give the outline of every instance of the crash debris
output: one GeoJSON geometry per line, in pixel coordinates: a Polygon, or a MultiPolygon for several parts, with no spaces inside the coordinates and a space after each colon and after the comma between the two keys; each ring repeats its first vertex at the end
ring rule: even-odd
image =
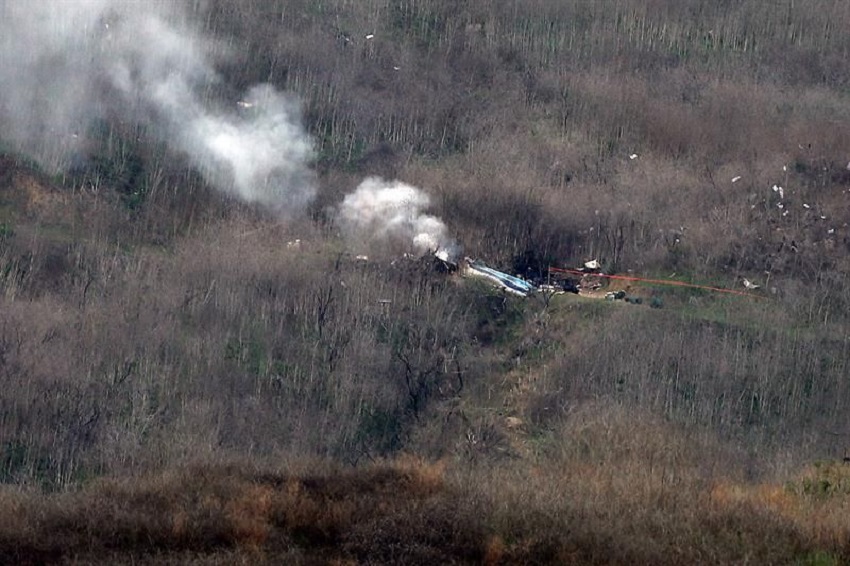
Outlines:
{"type": "Polygon", "coordinates": [[[474,277],[479,277],[488,280],[507,292],[524,297],[528,296],[538,289],[535,285],[525,280],[491,268],[479,260],[471,259],[473,258],[465,258],[466,268],[466,275],[474,277]]]}

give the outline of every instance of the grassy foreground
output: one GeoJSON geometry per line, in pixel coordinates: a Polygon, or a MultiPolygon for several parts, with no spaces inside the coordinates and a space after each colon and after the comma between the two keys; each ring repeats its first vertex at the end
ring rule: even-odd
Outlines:
{"type": "Polygon", "coordinates": [[[850,464],[822,462],[784,481],[748,482],[741,471],[716,466],[722,447],[647,417],[637,418],[617,409],[586,405],[571,416],[544,459],[516,460],[497,466],[469,466],[449,461],[427,462],[410,456],[353,468],[315,461],[261,469],[243,464],[197,464],[132,479],[97,479],[74,492],[49,494],[6,489],[0,495],[0,562],[23,564],[56,563],[168,563],[419,564],[476,563],[493,564],[534,563],[632,564],[685,563],[838,564],[850,561],[850,464]]]}

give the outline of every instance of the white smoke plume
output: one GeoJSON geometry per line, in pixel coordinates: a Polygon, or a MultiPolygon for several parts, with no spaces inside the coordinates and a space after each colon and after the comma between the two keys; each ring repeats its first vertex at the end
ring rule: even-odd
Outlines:
{"type": "MultiPolygon", "coordinates": [[[[315,174],[309,166],[314,156],[312,143],[301,124],[298,103],[268,85],[258,85],[223,107],[214,98],[223,85],[214,65],[229,54],[223,44],[203,35],[191,22],[188,2],[179,0],[0,0],[0,138],[14,150],[27,154],[54,172],[67,168],[75,156],[83,154],[92,125],[104,120],[139,126],[185,156],[210,184],[230,194],[292,214],[302,211],[315,196],[315,174]]],[[[457,248],[440,219],[422,212],[430,205],[429,196],[411,185],[369,177],[339,206],[339,217],[347,235],[367,240],[394,238],[421,252],[438,250],[443,257],[453,256],[457,248]]]]}
{"type": "Polygon", "coordinates": [[[239,107],[234,100],[222,109],[215,106],[212,94],[220,80],[214,64],[227,54],[220,44],[189,26],[185,3],[172,0],[39,0],[35,2],[0,0],[0,126],[4,143],[12,143],[12,149],[30,155],[51,171],[63,170],[85,142],[86,133],[97,118],[142,125],[185,156],[213,186],[248,201],[259,202],[285,212],[297,212],[313,199],[312,144],[301,124],[297,103],[267,85],[257,85],[244,95],[239,107]]]}
{"type": "Polygon", "coordinates": [[[338,210],[340,222],[343,230],[351,237],[364,239],[370,241],[381,239],[396,238],[411,246],[418,252],[436,252],[445,259],[453,259],[457,252],[457,243],[449,237],[447,229],[442,220],[423,211],[430,205],[430,197],[420,189],[399,181],[387,181],[378,177],[368,177],[358,186],[356,190],[345,197],[338,210]]]}

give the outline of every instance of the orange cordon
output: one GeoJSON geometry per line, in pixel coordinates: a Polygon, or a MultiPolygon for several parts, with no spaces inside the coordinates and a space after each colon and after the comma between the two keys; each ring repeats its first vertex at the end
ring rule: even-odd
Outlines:
{"type": "Polygon", "coordinates": [[[754,298],[765,299],[765,296],[752,293],[710,286],[671,280],[652,279],[629,276],[604,274],[602,273],[590,273],[577,270],[549,267],[549,273],[564,273],[573,275],[599,277],[620,280],[639,282],[650,284],[666,285],[693,288],[754,298]]]}

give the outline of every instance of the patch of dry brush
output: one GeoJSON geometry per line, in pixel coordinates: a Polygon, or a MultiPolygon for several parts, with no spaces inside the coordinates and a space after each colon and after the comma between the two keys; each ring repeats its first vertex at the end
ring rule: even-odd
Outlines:
{"type": "Polygon", "coordinates": [[[788,483],[746,481],[737,465],[719,466],[718,460],[729,462],[727,451],[703,435],[686,434],[656,419],[590,404],[571,415],[544,457],[491,467],[405,458],[353,469],[305,462],[286,472],[255,471],[243,465],[198,465],[135,479],[98,480],[75,492],[52,495],[5,490],[0,498],[0,559],[16,563],[71,562],[81,563],[190,561],[199,563],[252,562],[411,564],[444,563],[599,563],[614,564],[788,562],[814,559],[840,561],[850,559],[850,526],[847,522],[850,470],[839,463],[808,470],[788,483]]]}

